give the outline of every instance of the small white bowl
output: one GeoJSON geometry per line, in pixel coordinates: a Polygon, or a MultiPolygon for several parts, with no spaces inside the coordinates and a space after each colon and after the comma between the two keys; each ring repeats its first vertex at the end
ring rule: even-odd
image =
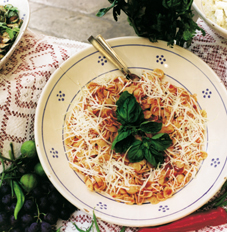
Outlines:
{"type": "Polygon", "coordinates": [[[5,5],[10,4],[18,8],[19,12],[19,16],[22,20],[23,18],[23,23],[20,29],[20,31],[17,37],[9,51],[7,53],[0,62],[0,70],[2,67],[7,61],[13,53],[16,48],[21,40],[27,28],[29,22],[30,14],[30,10],[28,0],[0,0],[0,5],[5,5]]]}
{"type": "Polygon", "coordinates": [[[194,0],[192,7],[195,13],[196,14],[205,21],[207,25],[213,29],[220,35],[225,38],[227,38],[227,30],[218,25],[214,22],[207,18],[204,11],[202,3],[202,0],[194,0]]]}

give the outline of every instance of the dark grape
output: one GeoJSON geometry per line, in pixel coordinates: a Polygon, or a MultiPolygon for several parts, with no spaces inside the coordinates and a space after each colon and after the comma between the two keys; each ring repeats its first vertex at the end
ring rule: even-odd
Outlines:
{"type": "Polygon", "coordinates": [[[12,197],[11,194],[7,194],[3,196],[2,199],[2,203],[5,205],[10,205],[12,201],[12,197]]]}
{"type": "Polygon", "coordinates": [[[54,186],[50,181],[49,183],[49,187],[48,187],[50,192],[56,190],[54,186]]]}
{"type": "Polygon", "coordinates": [[[14,210],[16,206],[16,202],[13,202],[10,206],[9,211],[10,213],[14,212],[14,210]]]}
{"type": "Polygon", "coordinates": [[[63,220],[67,220],[70,216],[71,214],[71,212],[66,209],[62,209],[60,212],[60,213],[59,217],[63,220]]]}
{"type": "Polygon", "coordinates": [[[62,205],[60,204],[51,204],[48,209],[48,211],[56,215],[59,215],[60,211],[62,207],[62,205]]]}
{"type": "Polygon", "coordinates": [[[31,224],[34,220],[34,219],[31,215],[27,214],[24,214],[21,218],[22,226],[25,227],[31,224]]]}
{"type": "Polygon", "coordinates": [[[12,227],[17,227],[19,224],[19,220],[16,220],[14,216],[15,215],[10,215],[10,223],[12,227]]]}
{"type": "Polygon", "coordinates": [[[2,196],[7,194],[11,193],[11,189],[9,185],[7,184],[5,184],[1,186],[0,191],[0,192],[2,196]]]}
{"type": "Polygon", "coordinates": [[[6,212],[0,212],[0,225],[4,225],[8,223],[8,216],[6,212]]]}
{"type": "Polygon", "coordinates": [[[49,202],[53,204],[57,204],[62,203],[62,199],[63,201],[62,197],[59,192],[55,191],[54,191],[49,195],[48,200],[49,202]]]}
{"type": "Polygon", "coordinates": [[[0,208],[4,208],[6,212],[10,212],[10,206],[12,205],[4,205],[0,207],[0,208]]]}
{"type": "Polygon", "coordinates": [[[0,226],[0,230],[1,232],[4,231],[8,231],[10,228],[10,224],[5,224],[0,226]]]}
{"type": "Polygon", "coordinates": [[[51,232],[52,231],[52,227],[51,224],[47,223],[49,222],[42,221],[41,226],[41,232],[51,232]]]}
{"type": "Polygon", "coordinates": [[[42,183],[41,188],[44,194],[48,194],[46,193],[50,192],[49,187],[49,181],[42,183]]]}
{"type": "Polygon", "coordinates": [[[64,203],[64,208],[65,208],[71,213],[75,212],[77,209],[77,207],[72,204],[68,201],[66,200],[64,203]]]}
{"type": "Polygon", "coordinates": [[[22,232],[22,231],[18,226],[17,228],[13,228],[10,232],[22,232]]]}
{"type": "Polygon", "coordinates": [[[24,206],[23,206],[25,211],[28,212],[33,212],[36,208],[35,203],[32,199],[28,199],[24,202],[24,206]]]}
{"type": "Polygon", "coordinates": [[[37,198],[39,198],[43,196],[43,193],[40,187],[39,186],[35,187],[32,191],[32,195],[37,198]]]}
{"type": "Polygon", "coordinates": [[[40,232],[40,224],[38,222],[34,222],[29,226],[28,231],[29,232],[40,232]]]}
{"type": "Polygon", "coordinates": [[[59,218],[55,215],[51,213],[47,213],[44,217],[44,221],[45,221],[51,224],[52,225],[56,223],[58,219],[59,218]]]}
{"type": "Polygon", "coordinates": [[[40,198],[38,204],[39,208],[41,212],[45,212],[48,208],[48,202],[49,204],[47,196],[44,196],[40,198]]]}

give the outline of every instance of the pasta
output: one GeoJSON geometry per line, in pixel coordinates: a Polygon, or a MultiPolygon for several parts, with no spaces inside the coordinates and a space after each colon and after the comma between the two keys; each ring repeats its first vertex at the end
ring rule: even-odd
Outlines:
{"type": "MultiPolygon", "coordinates": [[[[140,80],[132,81],[120,76],[111,78],[108,81],[106,78],[91,82],[82,89],[75,102],[75,106],[68,116],[65,125],[65,141],[70,168],[83,175],[85,184],[90,191],[96,191],[126,204],[136,204],[140,205],[146,202],[156,204],[169,198],[180,189],[186,185],[196,174],[203,160],[207,157],[207,153],[203,150],[206,136],[206,126],[207,116],[205,111],[200,109],[197,103],[196,96],[191,94],[182,88],[165,81],[163,70],[156,69],[152,72],[143,72],[140,80]],[[168,133],[172,140],[172,145],[165,152],[164,163],[155,168],[149,163],[145,159],[139,162],[134,163],[130,163],[127,157],[127,152],[124,154],[117,153],[111,149],[111,145],[117,135],[120,124],[117,120],[116,115],[116,102],[123,91],[127,91],[133,94],[143,110],[144,116],[146,120],[163,122],[161,132],[168,133]]],[[[150,133],[145,136],[152,136],[150,133]]]]}

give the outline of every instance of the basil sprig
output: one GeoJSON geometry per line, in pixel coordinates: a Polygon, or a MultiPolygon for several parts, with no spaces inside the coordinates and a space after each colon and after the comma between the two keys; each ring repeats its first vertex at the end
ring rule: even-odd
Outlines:
{"type": "Polygon", "coordinates": [[[158,133],[162,127],[162,123],[158,122],[150,121],[145,121],[143,111],[140,106],[133,94],[131,94],[126,91],[121,94],[120,99],[116,102],[117,108],[116,113],[118,121],[122,124],[118,130],[118,134],[114,140],[112,144],[112,148],[118,153],[123,153],[127,152],[127,157],[131,163],[138,162],[145,159],[151,164],[155,167],[157,167],[159,163],[164,163],[164,152],[172,143],[172,141],[167,133],[158,133]],[[151,138],[147,137],[145,133],[154,135],[151,138]],[[137,134],[141,139],[135,139],[137,134]]]}

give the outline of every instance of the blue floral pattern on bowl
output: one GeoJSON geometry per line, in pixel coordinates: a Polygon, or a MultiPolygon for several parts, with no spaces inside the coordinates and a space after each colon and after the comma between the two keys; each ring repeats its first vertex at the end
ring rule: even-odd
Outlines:
{"type": "Polygon", "coordinates": [[[160,211],[164,213],[169,210],[169,207],[166,205],[162,206],[164,205],[160,205],[158,211],[160,211]]]}
{"type": "Polygon", "coordinates": [[[203,97],[204,98],[210,98],[212,93],[212,91],[210,91],[207,87],[207,89],[202,91],[203,97]]]}
{"type": "Polygon", "coordinates": [[[97,203],[97,207],[99,207],[99,209],[104,210],[102,209],[107,210],[107,204],[102,204],[104,203],[101,202],[97,203]]]}
{"type": "Polygon", "coordinates": [[[50,153],[51,153],[53,158],[58,158],[59,156],[58,155],[58,151],[53,148],[51,148],[50,153]]]}
{"type": "Polygon", "coordinates": [[[214,158],[211,160],[211,164],[209,164],[215,168],[219,165],[221,164],[219,163],[221,163],[219,158],[214,158]]]}
{"type": "Polygon", "coordinates": [[[106,62],[107,64],[107,60],[105,56],[99,56],[98,59],[98,63],[102,65],[103,66],[106,62]]]}
{"type": "Polygon", "coordinates": [[[166,61],[166,57],[165,59],[164,55],[157,55],[156,58],[156,62],[162,64],[164,64],[166,61]]]}

